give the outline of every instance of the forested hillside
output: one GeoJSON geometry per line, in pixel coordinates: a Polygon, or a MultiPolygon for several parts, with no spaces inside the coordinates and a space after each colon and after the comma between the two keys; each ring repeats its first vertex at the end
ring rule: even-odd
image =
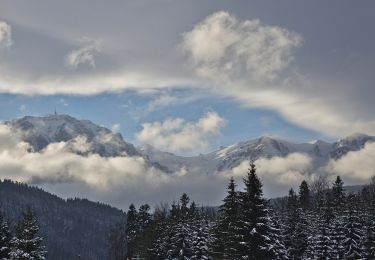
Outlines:
{"type": "Polygon", "coordinates": [[[165,205],[156,209],[153,215],[146,203],[137,210],[132,204],[128,211],[127,224],[110,237],[110,260],[137,259],[232,259],[244,259],[375,259],[375,177],[357,193],[346,193],[343,180],[338,176],[332,184],[325,177],[320,177],[309,183],[303,180],[297,193],[291,188],[287,197],[271,205],[270,201],[263,197],[262,184],[256,173],[256,166],[252,163],[246,177],[243,179],[245,186],[244,191],[239,191],[233,177],[229,182],[226,195],[217,215],[212,212],[199,208],[186,194],[182,195],[178,203],[173,202],[171,206],[165,205]],[[128,251],[124,250],[125,244],[120,242],[127,239],[128,251]]]}
{"type": "Polygon", "coordinates": [[[9,219],[11,229],[14,230],[18,220],[22,218],[24,212],[30,207],[31,211],[35,214],[40,227],[40,234],[44,239],[44,244],[48,252],[47,259],[54,260],[58,260],[77,259],[80,255],[80,259],[95,260],[99,260],[106,259],[108,235],[111,227],[124,220],[125,215],[122,211],[104,204],[91,202],[85,199],[71,199],[65,200],[35,187],[31,187],[25,184],[17,183],[8,180],[0,181],[0,207],[5,217],[9,219]]]}

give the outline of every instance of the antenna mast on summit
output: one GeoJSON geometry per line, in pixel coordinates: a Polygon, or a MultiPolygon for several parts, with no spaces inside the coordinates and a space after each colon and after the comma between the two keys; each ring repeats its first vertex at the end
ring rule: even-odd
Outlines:
{"type": "Polygon", "coordinates": [[[57,115],[57,112],[55,107],[54,114],[55,115],[57,115]]]}

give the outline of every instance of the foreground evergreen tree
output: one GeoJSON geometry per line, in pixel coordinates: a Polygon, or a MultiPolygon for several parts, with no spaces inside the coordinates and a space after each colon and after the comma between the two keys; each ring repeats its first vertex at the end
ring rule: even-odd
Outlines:
{"type": "Polygon", "coordinates": [[[330,208],[325,208],[317,215],[316,224],[314,227],[316,230],[314,235],[310,239],[309,243],[309,247],[306,251],[311,255],[308,255],[314,259],[320,259],[324,260],[333,259],[335,255],[334,248],[334,242],[332,239],[332,228],[333,214],[330,208]]]}
{"type": "Polygon", "coordinates": [[[108,260],[126,260],[126,233],[125,224],[121,223],[117,225],[110,231],[108,249],[108,260]]]}
{"type": "Polygon", "coordinates": [[[274,256],[272,240],[271,241],[272,235],[270,225],[270,221],[268,207],[268,202],[263,198],[262,185],[256,173],[256,167],[252,161],[247,176],[244,180],[245,190],[241,195],[241,211],[239,217],[239,228],[238,232],[239,238],[239,252],[241,255],[242,259],[252,259],[256,260],[263,259],[272,259],[274,256]]]}
{"type": "Polygon", "coordinates": [[[307,247],[308,231],[308,226],[304,213],[301,208],[299,208],[298,198],[292,188],[289,192],[284,222],[284,237],[285,245],[291,258],[296,259],[300,259],[304,253],[307,247]]]}
{"type": "Polygon", "coordinates": [[[281,224],[281,220],[276,214],[272,213],[271,214],[271,222],[270,224],[272,236],[271,237],[272,242],[272,246],[271,250],[273,251],[273,258],[271,259],[280,260],[285,260],[290,259],[290,255],[284,243],[285,237],[283,234],[284,227],[282,223],[281,224]]]}
{"type": "Polygon", "coordinates": [[[306,209],[310,207],[311,200],[310,196],[311,196],[309,187],[306,181],[304,180],[303,180],[299,188],[299,200],[300,206],[304,209],[306,209]]]}
{"type": "Polygon", "coordinates": [[[11,233],[7,222],[4,218],[3,214],[0,211],[0,259],[8,259],[10,258],[11,244],[11,233]]]}
{"type": "Polygon", "coordinates": [[[44,260],[47,252],[45,250],[44,246],[42,246],[43,239],[39,235],[39,227],[36,219],[29,208],[26,213],[23,214],[23,218],[19,223],[16,230],[16,236],[12,240],[12,249],[10,253],[10,259],[19,260],[44,260]]]}
{"type": "Polygon", "coordinates": [[[135,251],[135,256],[139,258],[149,258],[150,252],[149,248],[151,247],[153,238],[154,237],[155,227],[156,223],[152,219],[151,213],[150,212],[151,208],[148,204],[140,205],[137,216],[137,223],[136,228],[138,228],[136,238],[136,245],[134,249],[135,251]]]}
{"type": "Polygon", "coordinates": [[[198,210],[198,206],[184,193],[178,203],[158,211],[152,216],[147,205],[141,206],[138,213],[132,205],[129,212],[128,230],[136,230],[133,259],[137,258],[158,260],[203,259],[237,260],[244,259],[262,260],[313,259],[325,260],[332,259],[375,259],[375,209],[370,190],[366,187],[360,195],[353,195],[345,196],[343,190],[343,181],[338,177],[334,183],[332,189],[327,188],[326,178],[321,178],[312,186],[314,191],[310,197],[309,187],[305,181],[301,183],[298,195],[291,189],[287,198],[278,200],[273,208],[267,200],[263,198],[262,185],[256,173],[255,165],[251,163],[247,176],[244,180],[245,188],[243,192],[236,191],[236,185],[232,177],[227,187],[227,194],[219,210],[219,216],[213,224],[204,212],[198,210]],[[310,206],[310,199],[315,202],[314,207],[310,206]],[[144,243],[149,239],[153,243],[144,243]]]}
{"type": "Polygon", "coordinates": [[[193,222],[192,245],[192,254],[191,259],[198,260],[204,260],[209,259],[209,253],[208,246],[210,241],[209,226],[208,222],[202,218],[203,219],[198,218],[193,222]]]}
{"type": "Polygon", "coordinates": [[[176,221],[174,227],[175,232],[172,236],[171,241],[172,242],[171,247],[171,254],[173,258],[178,259],[189,259],[192,255],[192,249],[193,243],[191,235],[192,233],[191,221],[190,217],[188,204],[190,199],[185,192],[180,199],[181,206],[177,208],[175,219],[176,221]]]}
{"type": "Polygon", "coordinates": [[[339,209],[343,207],[344,205],[345,196],[344,189],[343,187],[344,183],[340,177],[338,175],[332,187],[332,205],[337,209],[339,209]]]}
{"type": "Polygon", "coordinates": [[[240,202],[239,193],[235,190],[236,186],[235,182],[233,178],[231,178],[227,188],[227,196],[223,199],[224,204],[220,206],[219,213],[219,218],[213,230],[213,242],[211,246],[211,252],[213,259],[237,259],[241,256],[238,251],[238,234],[237,236],[238,228],[238,218],[240,202]]]}
{"type": "Polygon", "coordinates": [[[139,228],[138,223],[138,213],[134,205],[132,204],[131,204],[127,213],[126,233],[127,247],[127,256],[128,258],[132,258],[135,252],[136,248],[136,241],[139,228]]]}
{"type": "Polygon", "coordinates": [[[345,238],[343,243],[344,249],[344,255],[346,259],[358,259],[362,258],[361,242],[363,238],[362,223],[359,212],[358,213],[357,207],[359,203],[358,196],[351,194],[348,197],[348,201],[347,205],[348,209],[344,212],[343,221],[344,228],[345,234],[345,238]]]}
{"type": "Polygon", "coordinates": [[[365,259],[375,259],[375,221],[373,212],[371,210],[367,210],[363,215],[363,237],[361,250],[362,252],[362,257],[365,259]]]}

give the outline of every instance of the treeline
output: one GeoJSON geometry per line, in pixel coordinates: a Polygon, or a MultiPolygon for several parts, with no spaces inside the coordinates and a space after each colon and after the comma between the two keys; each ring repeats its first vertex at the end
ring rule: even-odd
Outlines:
{"type": "Polygon", "coordinates": [[[39,235],[39,226],[37,220],[29,208],[23,215],[16,226],[13,233],[8,223],[3,214],[0,213],[0,259],[5,260],[44,260],[47,254],[47,252],[42,244],[44,239],[39,235]]]}
{"type": "Polygon", "coordinates": [[[19,219],[23,219],[23,214],[29,206],[39,223],[40,229],[40,236],[44,238],[43,243],[48,250],[47,259],[54,260],[68,260],[72,259],[93,260],[99,260],[106,259],[107,255],[107,245],[110,228],[117,223],[126,218],[126,214],[121,210],[104,204],[76,198],[66,200],[36,187],[30,186],[26,184],[5,179],[0,181],[0,212],[4,212],[7,220],[11,223],[17,223],[19,219]]]}
{"type": "Polygon", "coordinates": [[[238,191],[234,179],[230,179],[227,189],[227,194],[217,212],[197,207],[184,193],[177,204],[157,206],[154,213],[150,214],[150,207],[146,204],[137,209],[131,204],[128,213],[128,222],[119,226],[111,234],[109,242],[109,260],[139,259],[251,259],[375,259],[375,178],[358,193],[345,194],[343,180],[338,176],[333,185],[323,176],[310,183],[302,182],[297,193],[292,188],[286,198],[271,202],[263,197],[262,184],[257,175],[255,166],[252,162],[244,180],[244,191],[238,191]]]}

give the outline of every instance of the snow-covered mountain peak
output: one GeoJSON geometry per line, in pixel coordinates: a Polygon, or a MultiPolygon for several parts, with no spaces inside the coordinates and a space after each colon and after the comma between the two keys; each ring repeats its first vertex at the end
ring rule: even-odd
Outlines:
{"type": "Polygon", "coordinates": [[[221,147],[217,150],[207,154],[185,157],[162,151],[152,145],[146,144],[135,149],[133,145],[125,142],[120,134],[116,134],[104,127],[95,124],[88,120],[81,120],[68,115],[50,115],[42,117],[29,116],[7,122],[14,130],[20,133],[24,141],[30,143],[36,153],[42,150],[49,144],[56,142],[66,142],[71,151],[81,154],[97,153],[103,156],[142,156],[153,165],[167,172],[177,171],[183,168],[189,171],[208,173],[231,169],[239,165],[245,160],[262,158],[285,157],[293,153],[301,153],[311,157],[315,166],[322,166],[330,160],[340,158],[350,151],[356,151],[362,149],[367,142],[375,142],[375,137],[362,134],[354,134],[333,143],[317,140],[313,142],[297,143],[286,141],[278,137],[267,135],[225,147],[221,147]]]}
{"type": "Polygon", "coordinates": [[[350,151],[354,151],[362,149],[365,145],[367,143],[371,142],[375,142],[375,136],[371,136],[364,134],[356,133],[344,138],[339,140],[333,144],[333,150],[331,154],[331,157],[336,159],[339,158],[344,155],[350,151]]]}
{"type": "Polygon", "coordinates": [[[139,155],[133,145],[125,142],[120,134],[116,134],[104,127],[95,124],[88,120],[80,120],[68,115],[56,115],[38,116],[26,116],[22,118],[6,122],[4,123],[11,127],[15,131],[19,132],[23,140],[31,144],[34,150],[38,152],[45,148],[48,144],[58,142],[66,142],[74,146],[78,138],[82,138],[89,144],[90,148],[87,152],[100,154],[102,156],[121,156],[126,155],[128,156],[139,155]]]}

